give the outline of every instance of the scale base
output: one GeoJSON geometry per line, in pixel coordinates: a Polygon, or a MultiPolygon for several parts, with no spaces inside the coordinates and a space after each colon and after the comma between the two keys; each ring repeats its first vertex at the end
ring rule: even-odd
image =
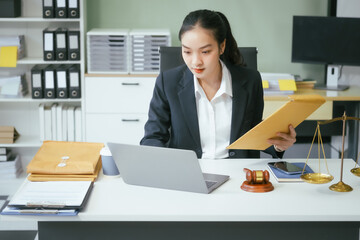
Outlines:
{"type": "Polygon", "coordinates": [[[349,192],[353,190],[354,189],[350,186],[346,184],[341,181],[336,184],[331,185],[329,188],[330,190],[338,192],[349,192]]]}

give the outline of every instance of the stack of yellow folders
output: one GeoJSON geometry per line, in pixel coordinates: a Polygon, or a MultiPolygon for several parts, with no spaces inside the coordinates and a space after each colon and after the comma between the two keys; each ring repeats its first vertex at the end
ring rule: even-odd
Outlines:
{"type": "Polygon", "coordinates": [[[33,181],[95,181],[101,169],[101,165],[100,150],[104,147],[104,143],[74,142],[52,141],[44,141],[42,145],[32,160],[27,167],[27,173],[29,173],[28,180],[33,181]]]}

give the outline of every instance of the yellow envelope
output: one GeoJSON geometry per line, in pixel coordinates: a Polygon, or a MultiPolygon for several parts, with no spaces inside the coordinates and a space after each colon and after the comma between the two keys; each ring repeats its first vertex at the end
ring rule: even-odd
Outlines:
{"type": "Polygon", "coordinates": [[[28,179],[30,181],[95,181],[97,178],[102,166],[101,162],[100,158],[96,167],[95,172],[94,174],[62,174],[64,175],[58,174],[33,174],[29,174],[28,179]]]}
{"type": "Polygon", "coordinates": [[[293,95],[289,97],[290,101],[285,104],[275,112],[261,122],[242,136],[237,140],[227,147],[227,149],[241,149],[264,150],[271,146],[267,143],[267,139],[276,138],[276,133],[281,132],[289,132],[288,126],[291,124],[294,128],[302,122],[317,109],[326,101],[322,96],[318,95],[293,95]]]}
{"type": "Polygon", "coordinates": [[[65,174],[95,174],[97,165],[100,158],[100,151],[104,145],[103,143],[75,142],[51,141],[44,141],[42,145],[27,167],[27,173],[60,175],[65,174]]]}

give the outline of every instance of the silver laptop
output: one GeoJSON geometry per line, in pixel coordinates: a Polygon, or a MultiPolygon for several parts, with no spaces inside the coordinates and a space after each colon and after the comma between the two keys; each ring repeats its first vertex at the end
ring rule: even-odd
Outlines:
{"type": "Polygon", "coordinates": [[[125,183],[135,185],[160,188],[201,193],[210,193],[229,179],[229,176],[216,174],[202,173],[197,157],[194,151],[177,149],[147,146],[131,145],[115,143],[107,143],[115,162],[125,183]]]}

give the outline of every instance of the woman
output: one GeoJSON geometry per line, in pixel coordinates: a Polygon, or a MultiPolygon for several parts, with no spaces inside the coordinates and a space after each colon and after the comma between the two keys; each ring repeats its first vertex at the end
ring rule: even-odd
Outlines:
{"type": "MultiPolygon", "coordinates": [[[[145,126],[145,135],[139,144],[146,145],[194,150],[199,158],[258,158],[260,155],[259,151],[251,150],[229,150],[225,148],[261,121],[264,105],[262,83],[260,75],[257,71],[246,68],[226,18],[222,13],[206,10],[199,10],[190,13],[186,16],[179,32],[179,37],[182,47],[182,55],[186,65],[181,66],[161,73],[157,78],[154,91],[149,110],[149,118],[145,126]]],[[[293,127],[289,125],[289,134],[283,133],[278,133],[278,139],[269,139],[268,142],[274,145],[265,150],[275,158],[282,157],[283,151],[294,144],[296,134],[293,127]]]]}

